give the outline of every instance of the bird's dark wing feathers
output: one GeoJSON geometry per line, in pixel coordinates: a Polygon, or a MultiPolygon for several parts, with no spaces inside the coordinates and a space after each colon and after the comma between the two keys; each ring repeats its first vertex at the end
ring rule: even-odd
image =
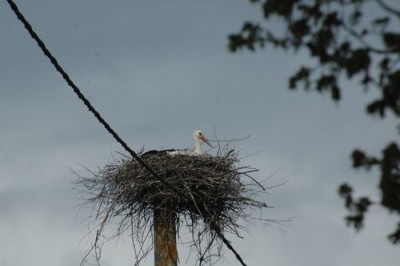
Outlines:
{"type": "Polygon", "coordinates": [[[176,149],[166,149],[162,150],[150,150],[146,152],[145,152],[140,156],[143,158],[153,156],[158,154],[162,154],[170,152],[176,151],[176,149]]]}

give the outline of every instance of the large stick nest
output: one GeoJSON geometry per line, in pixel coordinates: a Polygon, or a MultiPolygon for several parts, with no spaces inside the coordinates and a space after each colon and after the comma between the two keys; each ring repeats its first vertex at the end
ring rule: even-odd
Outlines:
{"type": "MultiPolygon", "coordinates": [[[[218,256],[221,246],[215,231],[237,233],[240,227],[239,218],[249,218],[248,209],[253,208],[259,209],[267,207],[265,203],[258,200],[259,192],[264,192],[265,188],[248,174],[258,170],[240,165],[236,153],[231,151],[222,156],[215,157],[206,155],[200,156],[177,155],[173,156],[163,153],[159,153],[148,155],[139,153],[142,159],[162,178],[170,185],[168,187],[156,178],[137,161],[125,158],[108,165],[101,169],[90,178],[80,177],[78,184],[79,188],[92,195],[87,201],[95,211],[94,220],[98,222],[99,228],[92,250],[97,252],[99,237],[105,225],[112,218],[118,217],[118,230],[114,236],[120,236],[124,230],[129,229],[132,235],[132,239],[140,244],[136,257],[138,263],[151,250],[152,240],[153,213],[155,210],[176,214],[177,229],[182,225],[187,226],[192,235],[192,244],[198,252],[200,264],[211,260],[213,253],[211,247],[216,244],[218,256]]],[[[96,253],[96,257],[101,257],[96,253]]]]}

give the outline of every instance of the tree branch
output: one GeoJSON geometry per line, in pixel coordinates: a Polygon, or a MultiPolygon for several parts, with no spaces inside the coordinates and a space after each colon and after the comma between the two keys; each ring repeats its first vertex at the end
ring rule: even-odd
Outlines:
{"type": "MultiPolygon", "coordinates": [[[[400,48],[392,49],[387,49],[377,48],[372,46],[358,33],[353,29],[350,27],[343,21],[342,24],[343,29],[347,31],[347,32],[361,43],[365,48],[374,53],[379,54],[389,54],[398,53],[400,52],[400,48]]],[[[379,1],[381,0],[377,0],[375,1],[379,1]]]]}
{"type": "Polygon", "coordinates": [[[386,11],[396,16],[400,19],[400,11],[393,8],[387,4],[382,0],[375,0],[378,5],[386,11]]]}

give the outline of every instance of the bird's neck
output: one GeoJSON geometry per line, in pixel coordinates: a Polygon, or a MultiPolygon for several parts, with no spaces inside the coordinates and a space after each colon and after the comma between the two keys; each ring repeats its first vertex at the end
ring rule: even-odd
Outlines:
{"type": "Polygon", "coordinates": [[[203,154],[200,142],[196,139],[194,141],[195,145],[195,149],[194,151],[195,153],[200,155],[203,154]]]}

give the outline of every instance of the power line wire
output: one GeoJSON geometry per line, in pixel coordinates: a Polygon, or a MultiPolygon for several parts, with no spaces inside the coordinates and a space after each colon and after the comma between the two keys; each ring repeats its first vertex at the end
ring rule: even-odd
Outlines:
{"type": "Polygon", "coordinates": [[[88,109],[114,138],[125,150],[156,178],[166,186],[174,190],[175,192],[175,188],[173,187],[160,176],[145,163],[126,143],[111,127],[100,114],[92,105],[89,100],[85,97],[69,76],[60,65],[57,60],[50,52],[43,41],[39,37],[33,29],[33,28],[20,11],[16,4],[11,0],[7,0],[11,8],[27,30],[32,38],[36,41],[38,45],[46,56],[47,56],[57,71],[61,74],[63,78],[76,94],[78,98],[82,100],[84,104],[88,109]]]}

